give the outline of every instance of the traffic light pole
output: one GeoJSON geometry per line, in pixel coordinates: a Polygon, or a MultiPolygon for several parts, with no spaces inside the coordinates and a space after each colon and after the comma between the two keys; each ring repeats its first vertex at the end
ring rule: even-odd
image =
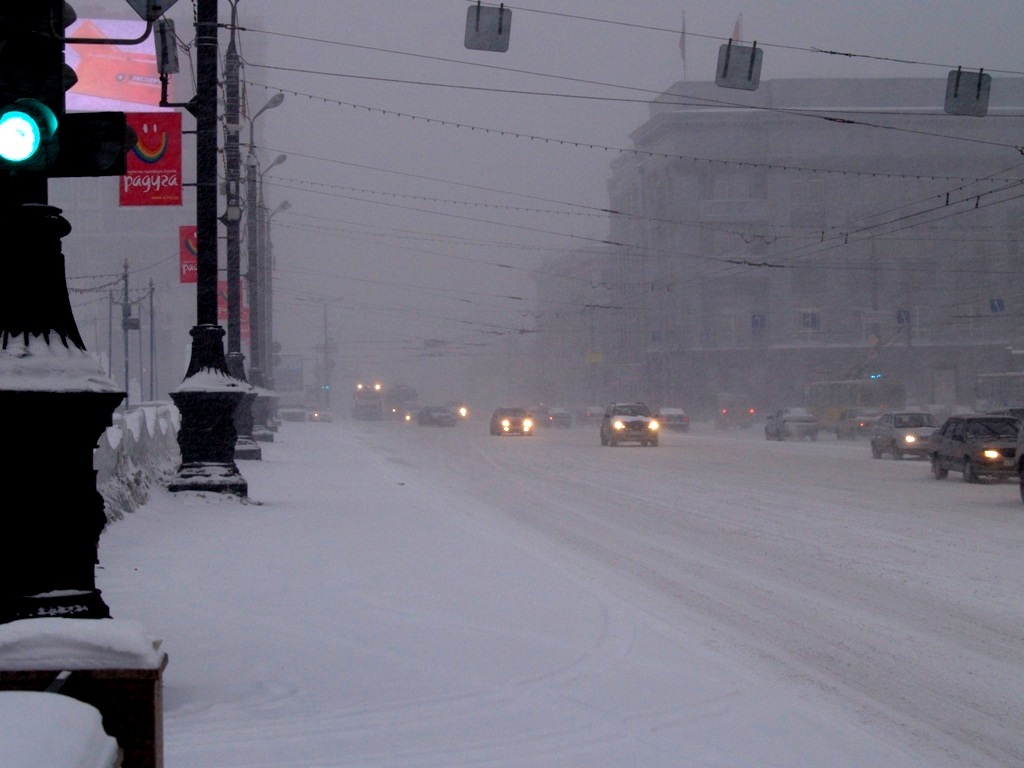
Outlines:
{"type": "Polygon", "coordinates": [[[218,254],[217,223],[217,81],[218,25],[217,0],[196,0],[197,93],[194,102],[197,127],[197,323],[191,330],[192,352],[185,380],[169,394],[182,415],[178,438],[182,462],[168,487],[171,492],[210,491],[246,496],[248,486],[234,462],[234,451],[237,435],[233,414],[251,387],[228,373],[223,344],[224,331],[217,323],[217,276],[218,254]]]}

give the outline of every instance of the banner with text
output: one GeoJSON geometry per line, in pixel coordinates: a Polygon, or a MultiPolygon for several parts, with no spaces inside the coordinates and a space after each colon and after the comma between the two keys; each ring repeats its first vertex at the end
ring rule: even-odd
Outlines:
{"type": "Polygon", "coordinates": [[[182,120],[180,112],[148,112],[144,113],[126,113],[127,124],[135,131],[137,141],[127,154],[127,173],[120,177],[120,206],[133,206],[182,205],[182,120]]]}
{"type": "Polygon", "coordinates": [[[179,227],[179,249],[180,283],[198,283],[197,260],[197,227],[193,225],[179,227]]]}

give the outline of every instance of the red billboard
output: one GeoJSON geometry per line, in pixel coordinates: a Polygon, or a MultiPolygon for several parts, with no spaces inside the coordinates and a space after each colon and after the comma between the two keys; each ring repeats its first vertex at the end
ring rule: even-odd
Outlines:
{"type": "Polygon", "coordinates": [[[120,177],[120,205],[128,206],[182,205],[181,175],[182,171],[181,114],[177,112],[126,113],[127,124],[135,131],[137,141],[127,154],[127,173],[120,177]]]}
{"type": "Polygon", "coordinates": [[[193,225],[179,227],[179,247],[180,283],[198,283],[197,262],[197,227],[193,225]]]}

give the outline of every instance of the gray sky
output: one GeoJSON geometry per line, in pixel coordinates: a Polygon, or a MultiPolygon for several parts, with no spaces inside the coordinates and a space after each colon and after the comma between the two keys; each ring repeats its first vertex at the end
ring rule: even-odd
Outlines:
{"type": "MultiPolygon", "coordinates": [[[[766,50],[761,79],[820,77],[938,77],[958,65],[1002,76],[1024,73],[1019,41],[1024,33],[1024,10],[1018,0],[970,3],[906,1],[669,2],[662,0],[541,0],[512,8],[511,44],[508,53],[469,51],[462,45],[468,3],[454,0],[392,0],[388,2],[240,0],[238,7],[247,92],[253,112],[278,90],[287,94],[282,106],[261,116],[263,167],[281,152],[289,159],[264,177],[268,207],[287,199],[292,207],[274,217],[276,332],[288,351],[309,351],[320,339],[325,302],[330,335],[339,341],[339,388],[358,375],[407,380],[438,400],[446,374],[464,364],[491,370],[505,355],[506,345],[533,322],[529,271],[551,250],[585,247],[606,234],[607,222],[593,210],[606,206],[609,165],[647,114],[644,103],[685,75],[678,36],[685,11],[687,80],[712,80],[717,52],[742,14],[741,36],[766,50]],[[423,345],[433,338],[449,342],[444,358],[423,358],[423,345]],[[813,53],[810,48],[857,54],[853,57],[813,53]]],[[[190,24],[188,4],[174,9],[180,30],[190,24]]],[[[229,18],[229,3],[222,3],[221,21],[229,18]]]]}

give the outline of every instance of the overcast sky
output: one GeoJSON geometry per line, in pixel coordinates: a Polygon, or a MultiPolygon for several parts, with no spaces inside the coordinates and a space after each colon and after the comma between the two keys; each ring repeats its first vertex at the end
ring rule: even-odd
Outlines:
{"type": "MultiPolygon", "coordinates": [[[[529,271],[553,250],[587,247],[607,234],[607,221],[595,210],[606,206],[609,165],[630,143],[628,135],[647,118],[645,103],[685,75],[679,33],[686,22],[685,77],[697,81],[712,80],[718,47],[735,31],[765,50],[762,79],[821,77],[944,77],[952,67],[983,68],[997,78],[1024,73],[1019,41],[1024,33],[1024,11],[1018,0],[982,2],[811,1],[690,3],[661,0],[543,0],[512,8],[511,42],[506,53],[470,51],[463,46],[468,3],[454,0],[391,0],[387,2],[242,0],[237,4],[248,108],[254,113],[278,90],[287,96],[282,106],[259,117],[263,168],[281,153],[289,159],[265,174],[265,195],[270,209],[287,200],[291,206],[273,218],[272,233],[276,256],[275,327],[287,351],[307,351],[320,340],[325,310],[329,335],[339,342],[339,376],[417,379],[430,390],[431,369],[448,369],[459,360],[490,367],[534,317],[529,271]],[[422,358],[423,346],[436,338],[449,344],[446,358],[422,358]]],[[[180,31],[190,29],[189,4],[174,8],[180,31]]],[[[230,19],[230,3],[221,2],[221,22],[230,19]]]]}

